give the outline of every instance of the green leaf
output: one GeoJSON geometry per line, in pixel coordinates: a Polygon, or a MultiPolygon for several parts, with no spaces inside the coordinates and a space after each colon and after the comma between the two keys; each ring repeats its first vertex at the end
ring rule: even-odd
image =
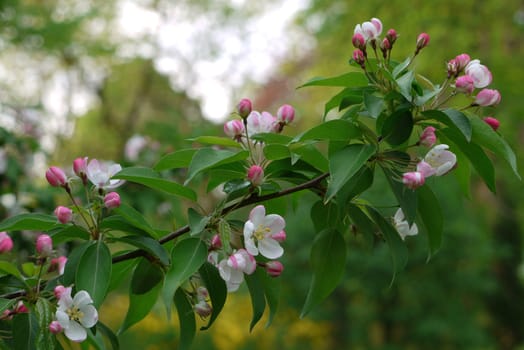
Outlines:
{"type": "Polygon", "coordinates": [[[199,137],[188,139],[188,141],[201,143],[202,144],[209,144],[228,147],[241,148],[241,145],[236,141],[230,138],[213,136],[199,136],[199,137]]]}
{"type": "Polygon", "coordinates": [[[245,279],[251,298],[252,310],[253,314],[252,319],[250,325],[250,331],[252,331],[254,327],[262,317],[264,312],[266,303],[264,293],[264,289],[262,283],[260,279],[260,273],[265,273],[260,270],[262,269],[257,269],[253,274],[249,275],[245,275],[245,279]]]}
{"type": "Polygon", "coordinates": [[[129,260],[123,261],[113,264],[112,271],[111,280],[108,289],[108,293],[120,287],[121,283],[125,280],[127,280],[131,270],[135,267],[139,259],[131,259],[129,260]]]}
{"type": "Polygon", "coordinates": [[[25,279],[22,275],[20,271],[15,264],[12,263],[7,261],[0,261],[0,271],[13,276],[24,283],[25,283],[25,279]]]}
{"type": "Polygon", "coordinates": [[[173,248],[171,254],[171,266],[165,277],[165,283],[162,294],[168,316],[170,316],[171,303],[176,290],[200,268],[207,258],[207,247],[200,239],[194,238],[188,238],[177,243],[173,248]]]}
{"type": "MultiPolygon", "coordinates": [[[[128,222],[126,218],[120,215],[113,214],[113,215],[103,218],[100,225],[100,229],[104,230],[108,229],[112,231],[120,231],[129,234],[147,236],[151,235],[146,231],[139,228],[128,222]]],[[[155,232],[155,237],[159,235],[155,232]]]]}
{"type": "Polygon", "coordinates": [[[337,119],[333,120],[330,120],[310,129],[294,138],[293,142],[299,142],[309,140],[331,140],[348,141],[360,137],[362,134],[361,130],[353,122],[346,120],[337,119]]]}
{"type": "Polygon", "coordinates": [[[309,290],[300,316],[301,318],[310,312],[312,308],[319,304],[323,300],[333,291],[340,281],[344,273],[346,261],[346,243],[343,237],[337,230],[331,229],[326,229],[317,235],[311,249],[311,253],[310,260],[313,271],[313,275],[310,284],[309,290]]]}
{"type": "Polygon", "coordinates": [[[210,317],[206,326],[202,326],[200,330],[205,330],[209,328],[217,318],[226,302],[227,296],[227,289],[225,281],[221,277],[219,273],[217,268],[208,262],[206,262],[199,268],[199,273],[205,285],[208,290],[211,301],[213,311],[210,317]]]}
{"type": "Polygon", "coordinates": [[[385,107],[383,98],[375,95],[374,94],[365,92],[363,96],[364,105],[366,109],[371,117],[376,118],[381,114],[385,107]]]}
{"type": "Polygon", "coordinates": [[[359,104],[363,102],[363,91],[374,90],[373,88],[346,88],[334,96],[325,104],[324,113],[324,117],[334,108],[338,108],[341,110],[352,105],[359,104]]]}
{"type": "Polygon", "coordinates": [[[300,159],[311,165],[317,169],[323,172],[327,172],[329,169],[329,164],[326,158],[317,148],[312,145],[308,144],[304,145],[294,144],[290,146],[290,148],[293,154],[298,155],[300,159]]]}
{"type": "Polygon", "coordinates": [[[176,307],[180,325],[180,336],[179,347],[176,349],[185,350],[189,350],[193,342],[196,331],[196,324],[195,315],[192,306],[185,293],[182,289],[178,289],[174,295],[174,299],[176,307]]]}
{"type": "Polygon", "coordinates": [[[428,186],[422,186],[417,191],[418,201],[418,213],[424,228],[428,235],[429,249],[430,253],[429,258],[436,253],[440,247],[442,242],[443,220],[443,216],[438,199],[436,198],[434,194],[428,186]]]}
{"type": "Polygon", "coordinates": [[[110,328],[100,321],[98,321],[96,325],[96,329],[106,337],[109,341],[111,345],[113,350],[119,350],[119,342],[118,338],[115,334],[110,328]]]}
{"type": "Polygon", "coordinates": [[[52,238],[54,244],[58,244],[68,242],[77,239],[85,240],[89,240],[91,236],[89,232],[85,228],[75,225],[61,225],[47,232],[52,238]]]}
{"type": "Polygon", "coordinates": [[[471,124],[468,117],[461,112],[453,109],[448,109],[443,111],[437,110],[431,110],[423,111],[422,114],[427,117],[431,118],[437,121],[441,122],[451,128],[453,128],[461,132],[468,142],[470,142],[472,135],[472,129],[471,124]]]}
{"type": "Polygon", "coordinates": [[[0,231],[13,231],[28,230],[47,231],[53,227],[58,224],[57,218],[54,216],[45,214],[37,213],[25,213],[10,217],[6,219],[0,223],[0,231]]]}
{"type": "Polygon", "coordinates": [[[341,87],[360,86],[364,86],[368,85],[368,81],[366,77],[363,73],[359,72],[350,72],[338,76],[326,78],[321,77],[317,77],[310,80],[306,83],[298,87],[299,88],[311,86],[326,86],[341,87]]]}
{"type": "Polygon", "coordinates": [[[111,178],[117,179],[121,179],[146,186],[153,189],[162,191],[172,195],[179,196],[196,202],[196,193],[191,189],[173,181],[161,178],[159,173],[149,168],[143,167],[128,167],[130,168],[125,168],[111,178]]]}
{"type": "Polygon", "coordinates": [[[12,330],[14,350],[33,350],[37,348],[36,340],[38,332],[39,332],[38,321],[34,313],[19,313],[14,315],[12,325],[12,330]]]}
{"type": "Polygon", "coordinates": [[[140,212],[128,205],[123,202],[120,207],[114,209],[114,212],[118,214],[124,218],[129,224],[146,232],[153,238],[159,238],[157,233],[150,225],[140,212]]]}
{"type": "Polygon", "coordinates": [[[371,218],[380,229],[390,249],[393,267],[393,274],[391,284],[394,281],[396,274],[404,269],[407,263],[408,255],[407,248],[405,245],[396,229],[392,226],[391,222],[385,219],[375,208],[368,206],[367,210],[371,218]]]}
{"type": "Polygon", "coordinates": [[[401,63],[395,66],[395,67],[392,72],[392,73],[393,78],[396,78],[403,72],[405,68],[407,68],[410,63],[411,63],[412,57],[408,57],[401,63]]]}
{"type": "Polygon", "coordinates": [[[158,259],[163,266],[168,266],[170,262],[169,259],[169,255],[162,245],[156,240],[149,237],[132,235],[123,237],[113,238],[116,241],[123,242],[143,250],[150,254],[154,258],[158,259]]]}
{"type": "Polygon", "coordinates": [[[389,144],[394,145],[399,145],[407,141],[411,135],[414,125],[412,116],[410,111],[405,109],[401,109],[394,112],[389,116],[385,120],[381,129],[382,136],[389,144]]]}
{"type": "Polygon", "coordinates": [[[356,229],[356,232],[365,235],[366,241],[370,247],[373,245],[376,234],[377,229],[374,223],[369,217],[359,206],[349,203],[347,206],[347,212],[350,219],[356,229]]]}
{"type": "Polygon", "coordinates": [[[43,298],[38,298],[38,299],[35,305],[36,312],[38,323],[38,330],[36,338],[36,349],[49,350],[55,349],[55,343],[54,338],[48,328],[51,321],[53,321],[54,317],[51,306],[48,300],[43,298]]]}
{"type": "Polygon", "coordinates": [[[195,236],[199,235],[202,231],[204,231],[211,218],[212,217],[206,216],[204,216],[198,213],[195,209],[189,207],[188,212],[188,217],[189,225],[191,230],[190,234],[191,236],[195,236]]]}
{"type": "Polygon", "coordinates": [[[468,143],[462,134],[450,128],[447,128],[440,131],[443,136],[443,139],[447,138],[458,147],[461,152],[467,157],[477,172],[481,177],[492,192],[496,192],[495,175],[495,171],[491,161],[480,146],[472,142],[468,143]]]}
{"type": "Polygon", "coordinates": [[[250,139],[264,142],[266,145],[273,144],[277,144],[286,145],[290,143],[292,139],[290,136],[280,134],[270,133],[260,133],[252,136],[250,139]]]}
{"type": "Polygon", "coordinates": [[[511,148],[504,139],[482,120],[478,118],[471,118],[471,122],[473,129],[472,141],[488,149],[498,156],[504,159],[510,166],[517,178],[521,179],[517,166],[517,162],[515,154],[511,148]]]}
{"type": "Polygon", "coordinates": [[[197,150],[195,149],[182,149],[169,154],[165,155],[157,162],[153,168],[157,171],[161,171],[174,169],[181,168],[187,168],[189,165],[193,157],[197,150]]]}
{"type": "Polygon", "coordinates": [[[281,279],[273,277],[266,273],[262,271],[259,275],[262,280],[262,283],[264,288],[264,292],[267,304],[269,308],[269,316],[267,321],[265,325],[266,328],[270,326],[277,312],[279,304],[279,300],[281,285],[281,279]]]}
{"type": "Polygon", "coordinates": [[[340,204],[339,209],[343,209],[345,204],[368,189],[373,184],[374,174],[373,170],[369,166],[364,166],[353,176],[352,181],[347,181],[345,185],[338,191],[337,196],[337,203],[340,204]]]}
{"type": "Polygon", "coordinates": [[[123,323],[117,333],[120,334],[122,333],[141,320],[149,313],[155,304],[158,299],[159,294],[162,288],[162,283],[158,283],[151,289],[147,293],[143,294],[135,294],[130,291],[129,296],[129,305],[128,310],[123,323]]]}
{"type": "Polygon", "coordinates": [[[138,295],[147,293],[157,285],[163,280],[164,276],[163,270],[158,265],[151,262],[145,258],[141,258],[133,273],[131,281],[131,293],[138,295]]]}
{"type": "Polygon", "coordinates": [[[10,299],[8,299],[0,298],[0,314],[4,312],[4,311],[8,309],[13,305],[15,304],[16,300],[10,299]]]}
{"type": "Polygon", "coordinates": [[[280,144],[271,144],[264,146],[263,152],[265,156],[268,160],[276,160],[288,158],[291,156],[288,146],[280,144]]]}
{"type": "Polygon", "coordinates": [[[185,184],[189,183],[195,176],[204,171],[220,165],[231,163],[245,159],[249,156],[249,152],[245,150],[234,152],[227,150],[218,150],[211,148],[202,148],[197,151],[193,157],[188,170],[188,175],[185,184]]]}
{"type": "Polygon", "coordinates": [[[67,261],[64,269],[64,273],[61,277],[63,285],[68,286],[75,283],[75,279],[77,275],[77,267],[79,266],[79,262],[81,258],[89,247],[94,244],[92,241],[88,241],[74,248],[68,256],[68,260],[67,261]]]}
{"type": "Polygon", "coordinates": [[[374,145],[366,144],[351,144],[336,152],[329,157],[330,176],[331,180],[328,185],[328,188],[326,193],[325,202],[331,200],[344,185],[361,169],[376,151],[376,147],[374,145]]]}
{"type": "Polygon", "coordinates": [[[399,88],[400,92],[404,97],[404,98],[410,102],[412,101],[411,89],[414,78],[414,72],[412,71],[408,71],[407,73],[397,78],[396,82],[399,88]]]}
{"type": "Polygon", "coordinates": [[[98,308],[102,303],[105,298],[111,278],[112,263],[110,251],[106,244],[101,241],[97,241],[96,244],[93,244],[88,247],[80,259],[77,270],[76,279],[76,291],[83,290],[87,291],[93,300],[93,305],[98,308]]]}

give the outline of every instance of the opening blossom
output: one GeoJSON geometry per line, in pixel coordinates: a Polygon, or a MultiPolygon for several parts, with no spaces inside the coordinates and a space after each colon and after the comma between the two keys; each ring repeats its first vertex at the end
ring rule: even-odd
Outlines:
{"type": "Polygon", "coordinates": [[[448,150],[449,146],[445,144],[439,144],[431,149],[426,155],[423,160],[417,166],[417,171],[421,172],[425,177],[434,176],[432,175],[440,176],[444,175],[450,171],[456,164],[456,155],[448,150]]]}
{"type": "Polygon", "coordinates": [[[249,219],[244,226],[244,241],[246,249],[253,256],[260,254],[269,259],[276,259],[282,256],[284,251],[277,240],[272,235],[279,235],[285,226],[285,221],[279,214],[271,214],[266,216],[266,211],[264,205],[259,205],[252,209],[249,215],[249,219]]]}
{"type": "Polygon", "coordinates": [[[111,179],[115,174],[122,170],[122,168],[120,164],[109,162],[103,162],[96,159],[92,159],[88,164],[86,169],[88,178],[97,188],[110,189],[116,188],[125,182],[122,180],[111,179]]]}
{"type": "Polygon", "coordinates": [[[239,249],[226,259],[221,260],[218,264],[218,268],[220,275],[226,283],[228,292],[232,292],[237,291],[244,279],[244,273],[251,274],[256,270],[256,262],[253,256],[244,249],[239,249]]]}
{"type": "Polygon", "coordinates": [[[470,76],[473,80],[475,88],[483,88],[489,85],[492,81],[492,75],[488,68],[480,63],[480,60],[477,59],[469,61],[466,66],[465,71],[466,75],[470,76]]]}
{"type": "Polygon", "coordinates": [[[72,298],[70,288],[66,288],[61,294],[58,303],[58,307],[55,315],[58,322],[64,331],[66,336],[71,340],[75,342],[83,342],[87,337],[86,329],[94,326],[98,320],[98,313],[96,309],[93,305],[93,301],[90,296],[86,291],[80,291],[72,298]]]}
{"type": "Polygon", "coordinates": [[[277,119],[272,115],[268,112],[264,112],[252,111],[247,118],[247,132],[249,137],[256,134],[263,133],[270,133],[274,132],[277,125],[277,119]]]}
{"type": "Polygon", "coordinates": [[[393,218],[394,224],[394,225],[402,240],[404,240],[406,236],[413,236],[418,234],[418,228],[415,222],[410,227],[409,224],[405,218],[404,214],[401,208],[399,208],[396,212],[393,218]]]}

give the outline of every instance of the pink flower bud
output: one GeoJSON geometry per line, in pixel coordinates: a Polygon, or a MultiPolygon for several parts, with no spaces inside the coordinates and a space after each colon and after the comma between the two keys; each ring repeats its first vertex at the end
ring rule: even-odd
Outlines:
{"type": "Polygon", "coordinates": [[[237,107],[237,111],[240,116],[244,119],[248,117],[252,110],[252,103],[250,99],[244,98],[238,103],[237,107]]]}
{"type": "Polygon", "coordinates": [[[107,209],[111,209],[120,207],[121,201],[119,194],[116,192],[110,192],[106,194],[104,198],[104,204],[107,209]]]}
{"type": "Polygon", "coordinates": [[[82,178],[86,177],[87,167],[88,158],[86,157],[83,158],[81,157],[77,158],[73,161],[73,170],[76,175],[81,178],[82,178]]]}
{"type": "Polygon", "coordinates": [[[473,78],[472,78],[468,75],[465,75],[458,77],[455,82],[455,86],[457,91],[463,93],[470,95],[475,89],[474,82],[473,78]]]}
{"type": "Polygon", "coordinates": [[[13,311],[13,312],[18,314],[21,313],[29,313],[29,309],[27,308],[23,302],[23,301],[20,300],[15,307],[13,311]]]}
{"type": "Polygon", "coordinates": [[[211,306],[205,301],[199,301],[198,303],[194,305],[194,309],[195,311],[199,316],[204,318],[209,316],[211,315],[213,310],[211,306]]]}
{"type": "Polygon", "coordinates": [[[232,120],[225,123],[224,126],[224,133],[228,136],[233,138],[237,140],[239,140],[244,133],[245,129],[244,124],[241,120],[235,119],[237,120],[232,120]]]}
{"type": "Polygon", "coordinates": [[[211,250],[217,250],[221,248],[222,246],[222,242],[220,236],[221,235],[216,234],[211,238],[210,249],[211,250]]]}
{"type": "Polygon", "coordinates": [[[501,99],[501,96],[498,90],[490,89],[482,89],[477,95],[473,104],[473,105],[484,106],[493,106],[499,104],[501,99]]]}
{"type": "Polygon", "coordinates": [[[422,33],[417,37],[416,46],[416,52],[417,54],[420,50],[428,45],[430,40],[430,36],[426,33],[422,33]]]}
{"type": "Polygon", "coordinates": [[[389,41],[392,46],[396,40],[398,36],[396,30],[394,29],[389,29],[387,32],[386,37],[389,41]]]}
{"type": "Polygon", "coordinates": [[[13,247],[13,242],[10,236],[5,232],[0,232],[0,253],[6,253],[11,251],[13,247]]]}
{"type": "Polygon", "coordinates": [[[52,238],[48,235],[46,234],[42,234],[37,237],[36,244],[36,250],[39,255],[44,256],[48,256],[52,254],[53,246],[52,238]]]}
{"type": "Polygon", "coordinates": [[[458,76],[459,72],[458,68],[458,64],[456,60],[457,59],[451,59],[447,64],[447,77],[449,78],[458,76]]]}
{"type": "Polygon", "coordinates": [[[282,123],[286,124],[290,124],[294,120],[295,112],[294,108],[292,106],[288,104],[284,104],[278,109],[277,114],[277,120],[282,123]]]}
{"type": "Polygon", "coordinates": [[[424,146],[428,147],[432,147],[435,143],[436,141],[435,128],[431,126],[427,126],[423,131],[422,136],[421,134],[419,143],[424,146]]]}
{"type": "Polygon", "coordinates": [[[425,181],[425,177],[424,176],[421,172],[417,171],[413,172],[408,172],[403,174],[403,178],[402,180],[403,182],[406,186],[407,187],[411,189],[415,189],[423,185],[425,181]]]}
{"type": "Polygon", "coordinates": [[[62,206],[58,206],[55,210],[54,213],[60,223],[65,224],[71,222],[73,217],[73,213],[71,209],[67,207],[62,206]]]}
{"type": "Polygon", "coordinates": [[[57,285],[54,289],[54,295],[57,300],[61,299],[62,297],[65,293],[69,293],[70,295],[72,288],[70,287],[65,287],[62,285],[57,285]]]}
{"type": "Polygon", "coordinates": [[[264,181],[264,172],[263,168],[257,165],[252,165],[248,170],[247,174],[247,178],[251,183],[254,186],[260,186],[264,181]]]}
{"type": "Polygon", "coordinates": [[[495,131],[499,128],[500,124],[500,121],[495,118],[488,116],[483,119],[489,126],[493,128],[494,132],[495,131]]]}
{"type": "Polygon", "coordinates": [[[454,60],[455,60],[457,68],[457,72],[459,73],[465,69],[465,68],[471,60],[469,55],[464,53],[463,54],[457,55],[454,60]]]}
{"type": "Polygon", "coordinates": [[[58,187],[65,187],[67,184],[67,178],[63,170],[58,167],[54,166],[52,166],[46,171],[45,175],[47,180],[51,186],[58,187]]]}
{"type": "Polygon", "coordinates": [[[364,37],[361,33],[355,33],[352,38],[352,43],[355,48],[363,50],[364,48],[365,50],[366,42],[366,41],[364,37]]]}
{"type": "Polygon", "coordinates": [[[272,238],[278,242],[284,242],[286,239],[286,232],[283,230],[279,232],[271,235],[271,239],[272,238]]]}
{"type": "Polygon", "coordinates": [[[67,263],[67,257],[63,256],[59,256],[59,257],[51,259],[50,264],[48,271],[49,272],[51,272],[58,271],[59,275],[63,275],[66,263],[67,263]]]}
{"type": "Polygon", "coordinates": [[[391,49],[391,45],[389,40],[388,38],[384,38],[381,43],[380,47],[382,51],[386,51],[390,49],[391,49]]]}
{"type": "Polygon", "coordinates": [[[58,334],[62,332],[63,330],[63,329],[59,322],[55,320],[56,321],[52,321],[49,325],[49,331],[53,334],[58,334]]]}
{"type": "Polygon", "coordinates": [[[358,64],[364,69],[365,67],[365,57],[363,51],[359,49],[355,49],[352,56],[353,60],[358,64]]]}
{"type": "Polygon", "coordinates": [[[284,269],[283,265],[281,262],[277,261],[270,261],[266,263],[265,267],[266,271],[269,275],[273,277],[277,277],[280,276],[284,269]]]}

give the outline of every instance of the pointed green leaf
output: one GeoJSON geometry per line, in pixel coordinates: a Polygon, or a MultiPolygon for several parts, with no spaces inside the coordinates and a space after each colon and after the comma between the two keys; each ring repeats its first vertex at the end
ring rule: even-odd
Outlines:
{"type": "Polygon", "coordinates": [[[377,96],[371,93],[369,93],[365,92],[363,96],[364,105],[366,109],[371,117],[376,118],[381,114],[385,107],[383,97],[377,96]]]}
{"type": "Polygon", "coordinates": [[[189,207],[188,212],[188,218],[189,224],[191,231],[190,235],[195,236],[199,235],[202,231],[204,231],[211,218],[208,216],[204,216],[198,213],[195,209],[189,207]]]}
{"type": "Polygon", "coordinates": [[[185,350],[190,350],[193,342],[196,331],[196,324],[195,315],[192,306],[185,293],[182,289],[178,289],[174,295],[174,299],[176,307],[180,325],[180,334],[179,347],[176,349],[185,350]]]}
{"type": "Polygon", "coordinates": [[[119,335],[141,320],[148,315],[155,304],[158,298],[160,292],[162,288],[162,283],[158,283],[151,289],[147,292],[143,294],[135,294],[130,291],[129,296],[129,305],[127,313],[125,318],[118,332],[119,335]]]}
{"type": "Polygon", "coordinates": [[[313,271],[309,289],[300,317],[304,317],[307,314],[333,291],[340,281],[344,273],[346,261],[346,244],[344,238],[337,230],[331,229],[327,229],[317,234],[311,249],[310,261],[313,271]]]}
{"type": "Polygon", "coordinates": [[[220,165],[231,163],[245,159],[249,156],[249,152],[245,150],[235,152],[227,150],[219,150],[211,148],[202,148],[197,151],[193,157],[189,166],[187,180],[186,178],[185,184],[189,183],[195,176],[204,171],[220,165]]]}
{"type": "Polygon", "coordinates": [[[106,244],[101,241],[97,241],[96,244],[93,244],[88,247],[80,259],[77,270],[76,279],[76,290],[86,290],[93,300],[94,306],[98,308],[102,303],[105,298],[111,278],[112,263],[110,251],[106,244]]]}
{"type": "Polygon", "coordinates": [[[202,144],[209,144],[228,147],[241,148],[241,145],[236,141],[230,138],[213,136],[199,136],[199,137],[188,139],[188,141],[201,143],[202,144]]]}
{"type": "Polygon", "coordinates": [[[173,248],[171,254],[171,266],[165,277],[165,284],[162,293],[163,298],[169,318],[171,305],[175,291],[190,277],[200,268],[207,258],[207,247],[200,239],[194,238],[188,238],[177,243],[173,248]]]}
{"type": "Polygon", "coordinates": [[[124,218],[129,224],[146,232],[153,238],[159,238],[157,233],[147,221],[142,214],[132,207],[124,203],[122,203],[120,207],[114,209],[114,212],[118,214],[124,218]]]}
{"type": "Polygon", "coordinates": [[[201,327],[201,330],[205,330],[209,328],[217,318],[226,302],[227,296],[227,288],[225,282],[221,277],[216,267],[206,261],[199,269],[199,273],[205,285],[208,290],[211,301],[212,307],[212,313],[210,317],[206,326],[201,327]]]}
{"type": "Polygon", "coordinates": [[[368,81],[366,77],[363,73],[359,72],[350,72],[338,76],[326,78],[322,77],[317,77],[310,80],[306,83],[298,87],[299,88],[311,86],[328,86],[339,87],[360,86],[364,86],[368,85],[368,81]]]}
{"type": "Polygon", "coordinates": [[[351,144],[336,152],[330,156],[329,161],[331,182],[330,180],[326,194],[325,202],[331,200],[344,185],[361,169],[376,151],[376,147],[374,145],[366,144],[351,144]]]}
{"type": "Polygon", "coordinates": [[[156,240],[145,236],[140,236],[132,235],[130,236],[121,237],[117,238],[112,238],[116,241],[123,242],[145,251],[149,253],[153,257],[157,259],[163,266],[168,266],[170,262],[169,259],[169,255],[163,246],[156,240]]]}
{"type": "Polygon", "coordinates": [[[152,169],[144,167],[128,167],[130,168],[125,168],[111,178],[118,179],[122,179],[131,182],[141,184],[153,189],[162,191],[172,195],[179,196],[196,202],[196,193],[191,189],[175,182],[174,181],[161,178],[159,173],[158,173],[152,169]]]}
{"type": "Polygon", "coordinates": [[[113,350],[119,350],[119,341],[117,336],[116,335],[110,328],[100,321],[98,321],[96,325],[96,329],[106,337],[109,341],[111,345],[113,350]]]}
{"type": "Polygon", "coordinates": [[[309,140],[333,140],[348,141],[360,137],[362,134],[360,129],[355,124],[347,120],[335,119],[323,123],[295,137],[292,142],[299,142],[309,140]]]}
{"type": "Polygon", "coordinates": [[[25,283],[25,279],[16,265],[10,262],[6,261],[0,261],[0,273],[4,273],[15,277],[19,280],[25,283]]]}
{"type": "Polygon", "coordinates": [[[408,71],[408,72],[398,78],[397,78],[396,82],[399,88],[400,92],[404,97],[404,98],[410,102],[411,102],[413,97],[412,97],[411,93],[412,85],[414,78],[414,72],[412,71],[408,71]]]}
{"type": "Polygon", "coordinates": [[[123,281],[128,279],[128,277],[131,273],[131,271],[137,264],[140,259],[130,259],[113,264],[112,271],[111,280],[108,288],[108,292],[114,291],[115,289],[119,288],[123,281]]]}
{"type": "Polygon", "coordinates": [[[313,145],[308,144],[304,145],[294,144],[290,146],[291,153],[298,155],[300,159],[307,163],[311,165],[322,172],[326,172],[329,170],[329,166],[328,161],[324,155],[313,145]]]}
{"type": "Polygon", "coordinates": [[[269,314],[268,319],[265,325],[266,328],[270,326],[278,310],[280,293],[281,285],[281,278],[275,278],[264,272],[260,274],[264,288],[264,292],[267,304],[269,308],[269,314]]]}
{"type": "Polygon", "coordinates": [[[396,65],[392,72],[392,74],[393,78],[397,78],[411,62],[412,58],[413,57],[407,57],[403,62],[396,65]]]}
{"type": "Polygon", "coordinates": [[[265,303],[264,290],[260,276],[261,269],[257,269],[253,274],[249,275],[245,275],[245,279],[251,298],[252,310],[253,314],[249,329],[252,331],[254,327],[262,317],[265,309],[266,301],[265,303]]]}
{"type": "Polygon", "coordinates": [[[43,298],[38,298],[38,299],[35,305],[35,308],[39,327],[36,338],[36,349],[40,350],[51,350],[55,349],[55,345],[54,338],[49,330],[49,325],[54,318],[54,315],[52,311],[52,308],[48,300],[43,298]]]}
{"type": "Polygon", "coordinates": [[[75,283],[75,279],[77,274],[77,268],[79,264],[81,258],[84,254],[87,249],[95,243],[92,241],[88,241],[74,248],[68,256],[68,259],[65,266],[64,270],[64,274],[61,276],[62,284],[66,286],[69,286],[75,283]]]}
{"type": "Polygon", "coordinates": [[[154,166],[154,170],[159,171],[169,170],[173,169],[182,168],[187,168],[190,163],[192,158],[197,150],[195,149],[182,149],[168,154],[163,156],[154,166]]]}
{"type": "Polygon", "coordinates": [[[11,299],[0,298],[0,314],[4,312],[6,310],[10,308],[16,301],[17,300],[11,299]]]}
{"type": "Polygon", "coordinates": [[[24,213],[14,216],[10,217],[6,219],[0,223],[0,231],[13,231],[28,230],[47,231],[53,227],[58,224],[57,218],[55,216],[37,213],[24,213]]]}
{"type": "Polygon", "coordinates": [[[14,315],[12,325],[12,330],[14,350],[33,350],[37,348],[36,339],[38,332],[39,332],[38,321],[34,313],[19,313],[14,315]]]}
{"type": "Polygon", "coordinates": [[[423,111],[422,114],[427,117],[431,118],[444,124],[451,128],[458,130],[465,138],[469,143],[472,136],[472,129],[471,124],[468,117],[461,112],[453,109],[448,109],[443,111],[439,110],[431,110],[423,111]]]}
{"type": "Polygon", "coordinates": [[[473,129],[472,141],[488,149],[498,156],[504,159],[510,166],[517,178],[521,178],[519,172],[518,174],[517,162],[515,154],[506,141],[485,122],[478,118],[471,118],[471,122],[473,129]]]}
{"type": "Polygon", "coordinates": [[[385,119],[380,132],[382,136],[389,144],[394,145],[399,145],[407,141],[411,135],[414,125],[412,116],[410,110],[397,110],[385,119]]]}
{"type": "Polygon", "coordinates": [[[288,158],[290,157],[290,152],[289,148],[285,145],[277,144],[270,144],[265,146],[263,150],[265,157],[269,160],[276,160],[288,158]]]}
{"type": "Polygon", "coordinates": [[[417,191],[418,201],[418,213],[421,220],[421,223],[428,235],[430,257],[436,253],[440,247],[442,242],[443,220],[443,216],[438,199],[436,198],[434,194],[428,186],[422,186],[417,191]]]}
{"type": "Polygon", "coordinates": [[[131,293],[138,295],[144,294],[148,292],[161,282],[163,281],[164,275],[163,271],[158,265],[151,262],[145,258],[141,258],[133,273],[130,286],[131,286],[131,293]]]}
{"type": "Polygon", "coordinates": [[[391,253],[393,268],[393,274],[391,284],[394,281],[396,274],[404,269],[407,263],[408,257],[407,247],[405,245],[396,229],[392,225],[390,221],[385,219],[375,208],[368,206],[367,210],[371,218],[380,229],[389,247],[391,253]]]}

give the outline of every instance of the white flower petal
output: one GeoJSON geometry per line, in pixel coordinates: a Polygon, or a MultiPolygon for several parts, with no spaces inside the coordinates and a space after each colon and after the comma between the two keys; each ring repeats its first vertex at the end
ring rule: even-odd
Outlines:
{"type": "Polygon", "coordinates": [[[65,335],[71,340],[75,342],[80,342],[84,341],[87,337],[87,333],[85,328],[83,327],[78,323],[74,321],[70,321],[69,327],[65,328],[65,335]]]}
{"type": "Polygon", "coordinates": [[[283,249],[277,241],[271,238],[267,238],[258,242],[258,248],[260,252],[260,254],[269,259],[276,259],[282,256],[284,251],[283,249]]]}
{"type": "Polygon", "coordinates": [[[256,246],[255,243],[254,239],[250,238],[244,240],[245,247],[248,253],[252,255],[253,256],[255,256],[259,254],[259,251],[256,246]]]}
{"type": "Polygon", "coordinates": [[[84,315],[84,316],[80,321],[80,322],[84,327],[89,328],[93,327],[97,322],[98,320],[98,313],[96,309],[93,305],[87,305],[80,309],[80,310],[84,315]]]}
{"type": "Polygon", "coordinates": [[[252,209],[249,215],[249,222],[250,220],[255,228],[264,222],[265,214],[266,213],[265,208],[263,205],[258,205],[252,209]]]}
{"type": "Polygon", "coordinates": [[[285,227],[285,220],[280,215],[276,214],[271,214],[266,216],[263,222],[263,226],[269,228],[270,230],[271,231],[267,234],[273,234],[278,233],[284,229],[285,227]]]}
{"type": "Polygon", "coordinates": [[[55,314],[55,316],[61,327],[65,329],[69,327],[70,323],[70,321],[69,317],[65,312],[58,310],[57,310],[55,314]]]}
{"type": "Polygon", "coordinates": [[[73,304],[80,308],[80,309],[85,306],[93,303],[92,299],[87,291],[82,290],[76,293],[73,299],[73,304]]]}

